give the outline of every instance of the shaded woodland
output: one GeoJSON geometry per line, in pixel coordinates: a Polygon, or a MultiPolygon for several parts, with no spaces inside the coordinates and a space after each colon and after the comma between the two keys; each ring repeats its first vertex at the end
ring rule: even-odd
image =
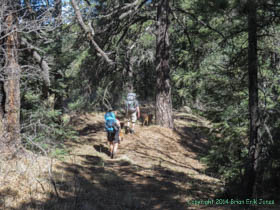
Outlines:
{"type": "Polygon", "coordinates": [[[0,0],[0,141],[1,152],[9,153],[11,157],[22,153],[27,150],[46,155],[66,153],[64,144],[66,140],[74,140],[77,134],[72,126],[71,116],[91,112],[105,112],[110,106],[121,110],[124,106],[124,101],[128,92],[132,91],[136,93],[141,106],[152,105],[156,125],[176,131],[174,112],[191,112],[206,118],[212,125],[207,131],[197,130],[198,135],[206,135],[209,140],[209,148],[199,159],[208,166],[205,173],[224,181],[225,187],[220,194],[226,198],[249,198],[262,197],[273,200],[279,191],[280,175],[280,102],[280,2],[275,0],[171,0],[0,0]]]}

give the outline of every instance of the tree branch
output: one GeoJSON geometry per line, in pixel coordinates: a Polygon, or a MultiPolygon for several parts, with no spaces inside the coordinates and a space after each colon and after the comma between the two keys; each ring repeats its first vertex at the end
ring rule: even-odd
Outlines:
{"type": "Polygon", "coordinates": [[[188,15],[197,21],[201,24],[205,26],[211,30],[217,33],[225,39],[225,36],[219,31],[212,27],[208,24],[201,20],[200,20],[193,14],[180,8],[176,8],[176,10],[187,15],[188,15]]]}
{"type": "Polygon", "coordinates": [[[87,34],[89,39],[91,43],[95,48],[107,62],[111,65],[115,64],[114,63],[107,55],[98,45],[95,41],[93,37],[94,37],[94,32],[92,28],[87,27],[82,18],[82,16],[77,4],[76,0],[71,0],[71,3],[74,9],[75,13],[77,19],[79,24],[84,32],[87,34]]]}
{"type": "Polygon", "coordinates": [[[37,51],[38,51],[37,48],[29,43],[28,42],[25,38],[22,37],[21,39],[21,43],[22,45],[27,47],[29,51],[31,51],[34,58],[40,66],[43,71],[42,72],[42,76],[45,83],[48,88],[50,86],[50,82],[49,73],[50,68],[48,64],[40,55],[37,51]]]}

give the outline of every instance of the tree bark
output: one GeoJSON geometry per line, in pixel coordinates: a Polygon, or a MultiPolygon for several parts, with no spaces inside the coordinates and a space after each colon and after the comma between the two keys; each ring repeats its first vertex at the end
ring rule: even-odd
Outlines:
{"type": "Polygon", "coordinates": [[[256,194],[256,179],[258,171],[260,159],[260,143],[258,137],[259,118],[258,103],[258,71],[257,40],[257,30],[256,7],[256,0],[248,0],[248,40],[249,44],[248,51],[248,63],[249,93],[249,115],[250,119],[249,136],[249,143],[248,164],[245,173],[245,191],[248,198],[256,194]]]}
{"type": "Polygon", "coordinates": [[[2,136],[4,132],[4,118],[5,102],[5,98],[4,83],[3,81],[0,81],[0,139],[2,139],[2,136]]]}
{"type": "Polygon", "coordinates": [[[18,56],[17,52],[18,46],[18,35],[16,31],[16,19],[11,11],[8,15],[5,21],[7,25],[7,31],[4,33],[8,34],[5,44],[6,51],[5,64],[4,70],[5,74],[4,89],[5,102],[4,107],[4,132],[8,134],[3,140],[6,146],[10,148],[16,148],[20,141],[20,67],[18,63],[18,56]]]}
{"type": "Polygon", "coordinates": [[[168,31],[169,25],[169,5],[168,0],[162,0],[158,2],[157,11],[157,26],[156,49],[156,72],[157,76],[156,91],[156,124],[165,127],[174,129],[174,126],[172,112],[171,86],[170,76],[169,57],[169,49],[170,51],[168,31]]]}
{"type": "Polygon", "coordinates": [[[126,58],[126,71],[127,85],[126,83],[127,92],[134,92],[133,77],[133,70],[132,57],[128,51],[126,58]]]}

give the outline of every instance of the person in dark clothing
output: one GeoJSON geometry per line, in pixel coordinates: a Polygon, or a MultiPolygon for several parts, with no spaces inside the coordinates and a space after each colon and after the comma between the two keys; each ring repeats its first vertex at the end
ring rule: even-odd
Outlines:
{"type": "Polygon", "coordinates": [[[119,136],[120,128],[120,123],[118,119],[116,117],[117,112],[112,111],[114,110],[110,110],[105,114],[104,119],[105,117],[105,128],[107,132],[107,139],[109,144],[110,156],[112,159],[114,158],[116,154],[118,149],[118,145],[120,142],[119,136]]]}

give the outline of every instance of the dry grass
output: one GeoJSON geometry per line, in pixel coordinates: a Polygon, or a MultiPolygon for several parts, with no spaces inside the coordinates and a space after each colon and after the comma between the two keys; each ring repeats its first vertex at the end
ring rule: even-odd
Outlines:
{"type": "Polygon", "coordinates": [[[25,156],[20,159],[5,161],[4,159],[0,160],[1,167],[0,182],[0,209],[33,209],[70,210],[79,209],[83,210],[106,209],[114,210],[123,209],[231,209],[227,206],[222,207],[212,206],[188,206],[187,201],[192,200],[211,199],[215,197],[223,185],[220,180],[207,176],[204,172],[205,166],[199,162],[199,158],[207,149],[207,139],[202,132],[209,127],[209,122],[190,114],[176,113],[176,131],[155,126],[145,126],[137,125],[135,134],[124,135],[124,140],[120,145],[117,158],[113,160],[109,159],[105,132],[103,126],[104,122],[103,114],[89,113],[75,118],[71,121],[79,133],[79,137],[76,141],[66,142],[66,145],[71,152],[63,161],[53,160],[52,164],[48,157],[37,157],[31,154],[25,156]]]}
{"type": "Polygon", "coordinates": [[[52,190],[52,186],[49,180],[48,172],[51,164],[50,158],[40,156],[36,156],[32,154],[25,153],[24,155],[19,158],[15,158],[10,160],[2,156],[0,163],[1,168],[0,181],[0,205],[1,209],[20,209],[20,204],[27,201],[31,201],[34,199],[43,201],[48,199],[49,194],[52,190]]]}

